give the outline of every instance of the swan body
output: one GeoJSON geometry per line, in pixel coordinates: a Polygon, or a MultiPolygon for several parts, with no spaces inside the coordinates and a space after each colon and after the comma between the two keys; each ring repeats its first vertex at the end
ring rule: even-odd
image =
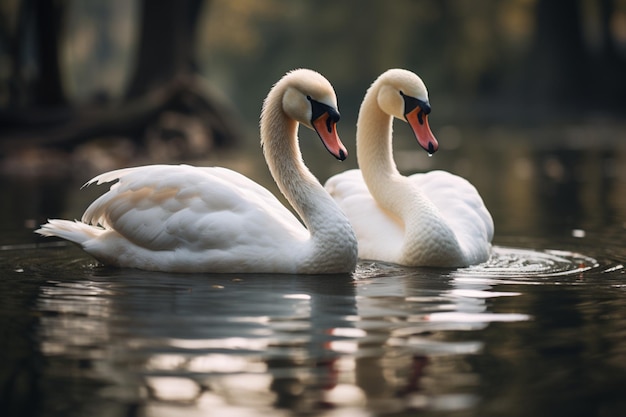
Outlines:
{"type": "Polygon", "coordinates": [[[76,243],[84,250],[105,264],[149,270],[176,272],[302,273],[307,274],[352,272],[357,262],[357,242],[349,221],[319,182],[302,162],[297,136],[298,123],[316,130],[329,152],[339,159],[344,160],[347,153],[336,132],[336,123],[339,117],[334,91],[326,79],[315,71],[300,69],[286,74],[270,91],[263,105],[260,126],[263,151],[270,170],[282,193],[300,216],[304,225],[265,188],[237,172],[222,167],[196,167],[185,165],[154,165],[122,169],[102,174],[89,181],[86,185],[118,181],[86,209],[81,221],[51,220],[35,232],[45,236],[57,236],[76,243]]]}
{"type": "Polygon", "coordinates": [[[394,263],[409,266],[458,267],[484,262],[489,258],[494,228],[491,216],[474,186],[461,177],[442,171],[415,174],[407,177],[400,174],[393,160],[392,147],[392,125],[394,117],[408,122],[421,146],[431,154],[438,149],[438,144],[428,125],[430,109],[426,87],[418,76],[407,70],[393,69],[382,74],[369,88],[361,105],[357,125],[357,157],[360,170],[349,170],[330,178],[324,185],[351,221],[358,240],[360,258],[394,263]]]}

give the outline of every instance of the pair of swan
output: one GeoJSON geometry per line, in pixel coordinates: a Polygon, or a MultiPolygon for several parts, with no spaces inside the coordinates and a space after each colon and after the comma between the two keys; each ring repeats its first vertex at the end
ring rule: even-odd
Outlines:
{"type": "Polygon", "coordinates": [[[430,110],[426,88],[419,77],[406,70],[389,70],[376,80],[368,91],[361,108],[357,128],[357,152],[361,170],[351,170],[330,178],[324,188],[303,163],[297,136],[298,123],[316,131],[328,151],[340,161],[348,155],[335,129],[339,116],[334,89],[324,77],[311,70],[301,69],[290,72],[274,85],[264,102],[260,122],[261,143],[267,164],[280,190],[300,217],[304,225],[267,190],[239,173],[224,168],[158,165],[122,169],[98,175],[86,184],[118,182],[89,206],[80,221],[52,219],[35,232],[45,236],[57,236],[76,243],[101,262],[112,265],[170,272],[238,272],[315,274],[352,272],[359,258],[386,261],[411,266],[461,266],[486,261],[489,255],[493,226],[491,218],[475,188],[462,179],[442,171],[404,177],[399,174],[392,159],[391,128],[393,117],[408,121],[422,147],[431,153],[437,150],[437,143],[428,126],[427,117],[430,110]]]}

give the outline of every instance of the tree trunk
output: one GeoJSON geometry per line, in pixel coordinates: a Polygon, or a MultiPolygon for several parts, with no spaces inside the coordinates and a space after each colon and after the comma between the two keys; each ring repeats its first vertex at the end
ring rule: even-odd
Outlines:
{"type": "MultiPolygon", "coordinates": [[[[12,48],[14,67],[14,90],[7,108],[0,110],[0,154],[7,153],[16,148],[27,146],[54,145],[70,149],[87,139],[109,135],[127,137],[144,146],[147,133],[167,129],[159,126],[163,114],[179,113],[198,120],[207,141],[213,144],[202,149],[210,149],[213,145],[224,146],[234,142],[239,135],[239,131],[224,103],[214,100],[204,87],[196,70],[195,59],[195,36],[201,10],[206,0],[167,0],[159,1],[141,0],[140,29],[136,63],[124,101],[112,107],[109,103],[94,103],[76,108],[67,100],[62,87],[63,70],[59,61],[60,43],[67,3],[62,1],[22,0],[18,18],[20,23],[12,48]],[[30,39],[34,39],[38,70],[32,80],[27,78],[26,53],[30,39]]],[[[190,132],[178,132],[178,136],[184,136],[190,132]]]]}
{"type": "Polygon", "coordinates": [[[181,77],[189,76],[195,70],[195,61],[194,56],[196,32],[198,18],[205,0],[177,0],[161,1],[141,0],[142,9],[140,26],[139,47],[137,58],[137,64],[127,92],[127,97],[131,98],[139,96],[181,77]]]}

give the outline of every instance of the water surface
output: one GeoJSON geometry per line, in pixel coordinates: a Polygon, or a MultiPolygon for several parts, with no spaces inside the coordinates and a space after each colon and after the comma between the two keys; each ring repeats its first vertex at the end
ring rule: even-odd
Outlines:
{"type": "Polygon", "coordinates": [[[354,274],[322,276],[231,274],[169,274],[103,267],[71,244],[34,236],[31,229],[48,216],[78,217],[98,189],[77,190],[87,178],[73,178],[65,181],[4,179],[0,250],[0,354],[0,403],[3,416],[394,416],[622,416],[626,407],[626,240],[624,236],[626,221],[626,149],[619,142],[593,147],[543,147],[526,140],[487,143],[487,139],[429,158],[409,150],[397,152],[403,171],[443,168],[467,177],[478,187],[495,219],[496,233],[493,257],[484,264],[462,269],[407,268],[362,260],[354,274]]]}

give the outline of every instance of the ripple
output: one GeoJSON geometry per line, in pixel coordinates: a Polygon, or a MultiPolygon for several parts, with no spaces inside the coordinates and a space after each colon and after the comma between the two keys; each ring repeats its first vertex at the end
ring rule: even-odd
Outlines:
{"type": "Polygon", "coordinates": [[[0,271],[10,271],[24,273],[29,276],[53,275],[74,276],[80,277],[85,270],[92,270],[98,265],[96,261],[77,247],[66,242],[52,242],[43,244],[28,244],[4,245],[0,247],[0,252],[3,256],[0,259],[0,271]]]}
{"type": "Polygon", "coordinates": [[[510,247],[494,246],[490,260],[484,263],[456,270],[453,275],[458,275],[467,277],[478,276],[518,278],[563,276],[574,275],[600,267],[599,262],[594,258],[575,252],[559,250],[544,250],[540,251],[510,247]]]}

